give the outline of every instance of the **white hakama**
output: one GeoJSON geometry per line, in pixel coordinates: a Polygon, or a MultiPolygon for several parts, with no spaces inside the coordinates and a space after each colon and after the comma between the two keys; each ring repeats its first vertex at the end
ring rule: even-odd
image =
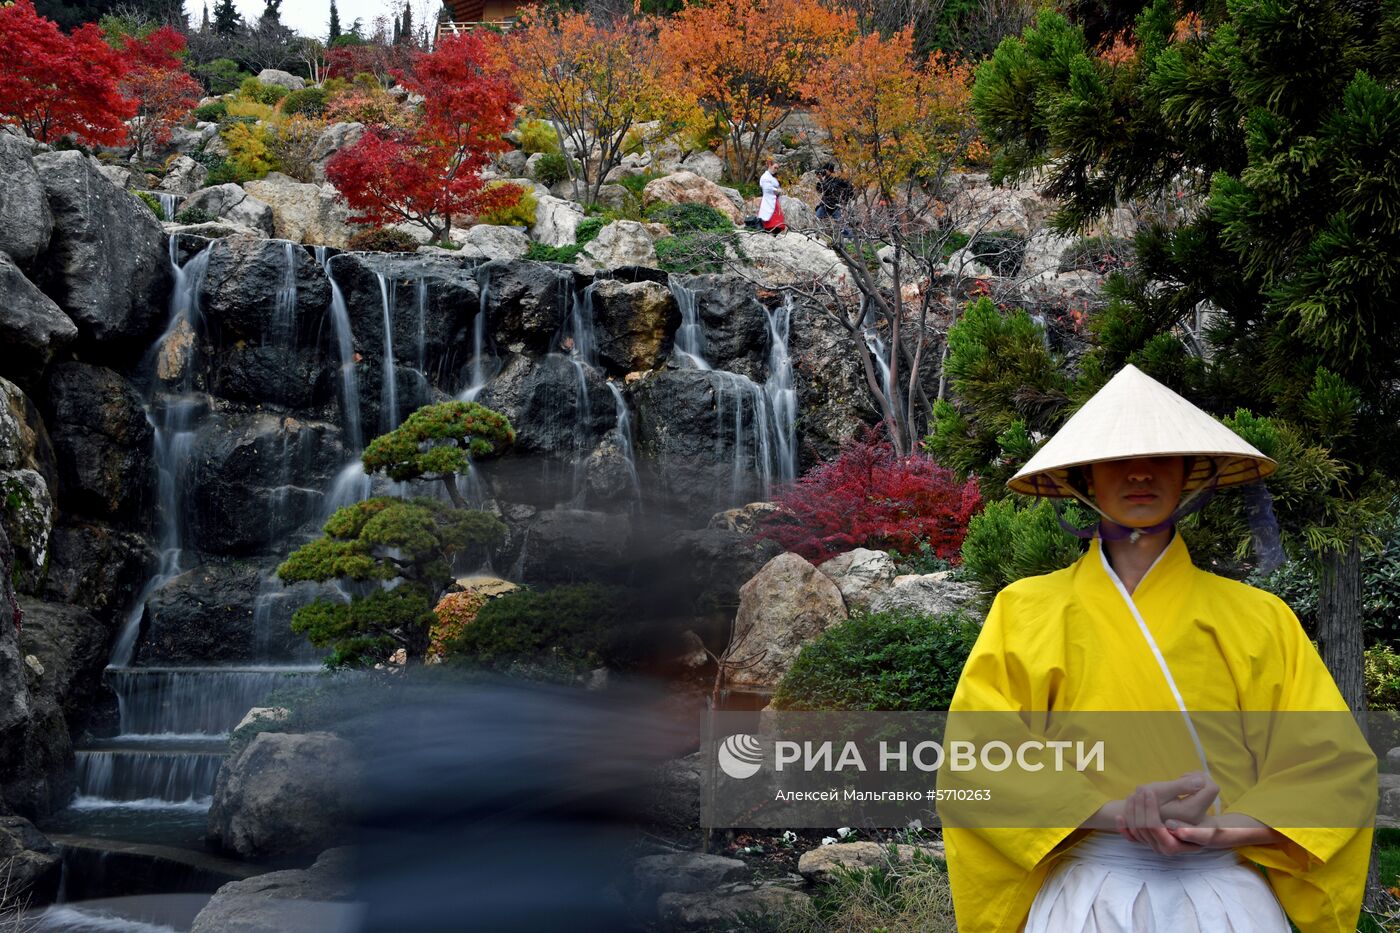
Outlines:
{"type": "Polygon", "coordinates": [[[1030,909],[1024,933],[1290,933],[1286,915],[1262,874],[1230,849],[1209,850],[1180,856],[1165,856],[1110,831],[1094,831],[1060,857],[1047,876],[1030,909]]]}

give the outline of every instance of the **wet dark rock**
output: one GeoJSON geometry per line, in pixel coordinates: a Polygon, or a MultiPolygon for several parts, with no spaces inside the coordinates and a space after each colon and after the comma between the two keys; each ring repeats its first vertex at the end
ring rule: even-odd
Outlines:
{"type": "Polygon", "coordinates": [[[230,347],[240,340],[261,345],[288,347],[308,345],[320,329],[331,293],[323,271],[304,247],[287,241],[240,236],[218,239],[210,249],[207,268],[201,288],[203,320],[217,347],[230,347]],[[279,292],[288,295],[295,289],[295,309],[285,297],[279,302],[279,292]]]}
{"type": "Polygon", "coordinates": [[[59,466],[58,507],[64,516],[80,515],[139,527],[149,519],[154,495],[155,474],[151,461],[153,433],[136,388],[113,370],[81,363],[64,363],[52,368],[47,385],[47,423],[59,466]]]}
{"type": "Polygon", "coordinates": [[[170,284],[170,266],[166,251],[166,238],[159,221],[133,195],[114,186],[84,154],[73,150],[39,154],[33,160],[45,190],[55,224],[49,246],[40,264],[39,284],[77,325],[80,341],[95,358],[106,360],[134,359],[150,342],[166,307],[170,284]]]}
{"type": "Polygon", "coordinates": [[[707,514],[731,504],[760,498],[763,490],[757,458],[762,448],[755,431],[757,404],[754,385],[733,374],[689,369],[660,371],[633,384],[631,397],[635,402],[637,445],[648,501],[681,508],[693,514],[707,514]],[[742,428],[736,435],[736,419],[742,428]]]}
{"type": "Polygon", "coordinates": [[[136,662],[143,666],[195,666],[215,664],[268,663],[274,659],[292,660],[301,653],[304,638],[290,631],[291,605],[273,600],[264,616],[259,614],[259,593],[265,588],[274,595],[283,589],[275,580],[264,587],[264,568],[245,562],[207,563],[172,579],[154,593],[147,602],[136,662]]]}
{"type": "Polygon", "coordinates": [[[44,186],[35,168],[29,146],[25,140],[8,133],[0,133],[0,251],[22,266],[27,266],[47,248],[53,229],[53,220],[44,186]]]}
{"type": "Polygon", "coordinates": [[[531,583],[556,583],[598,581],[621,582],[631,573],[630,526],[627,516],[575,509],[559,508],[541,511],[530,524],[519,563],[522,580],[531,583]]]}
{"type": "Polygon", "coordinates": [[[30,669],[30,692],[32,701],[39,704],[52,703],[60,709],[71,730],[76,732],[101,689],[101,676],[109,655],[109,648],[115,634],[114,626],[75,606],[24,598],[25,623],[21,636],[21,649],[41,662],[42,675],[30,669]]]}
{"type": "Polygon", "coordinates": [[[0,816],[0,865],[7,866],[7,903],[26,902],[32,907],[51,903],[57,894],[61,872],[62,858],[59,849],[52,843],[27,820],[18,816],[0,816]]]}
{"type": "Polygon", "coordinates": [[[640,555],[639,577],[648,580],[659,590],[669,593],[679,606],[683,606],[698,615],[720,610],[731,612],[739,605],[739,589],[783,549],[772,541],[756,541],[752,534],[712,527],[700,529],[676,531],[662,538],[640,555]]]}
{"type": "Polygon", "coordinates": [[[602,376],[594,369],[582,368],[584,391],[580,396],[580,369],[566,356],[551,354],[538,359],[522,356],[513,357],[479,397],[480,403],[507,416],[518,435],[511,457],[547,454],[573,461],[587,456],[616,424],[616,408],[614,399],[602,376]]]}
{"type": "Polygon", "coordinates": [[[672,341],[681,319],[674,297],[665,286],[651,281],[628,282],[602,280],[591,286],[591,300],[596,336],[598,360],[617,375],[661,366],[670,354],[672,341]]]}
{"type": "MultiPolygon", "coordinates": [[[[855,339],[838,324],[817,310],[798,304],[793,309],[790,330],[789,350],[794,370],[794,380],[798,393],[798,445],[801,464],[808,465],[833,458],[843,444],[857,437],[867,425],[877,423],[880,417],[867,383],[855,339]]],[[[937,358],[938,347],[931,345],[925,348],[925,358],[937,358]]],[[[936,396],[936,376],[930,397],[936,396]]],[[[907,367],[903,371],[907,384],[907,367]]]]}
{"type": "Polygon", "coordinates": [[[766,314],[750,283],[738,277],[721,275],[676,276],[677,283],[695,292],[698,314],[704,330],[703,357],[712,368],[739,373],[761,382],[765,375],[769,341],[766,314]]]}
{"type": "Polygon", "coordinates": [[[303,411],[321,406],[334,399],[337,386],[334,365],[314,350],[260,345],[240,345],[219,352],[211,363],[210,391],[223,398],[255,405],[265,404],[303,411]]]}
{"type": "Polygon", "coordinates": [[[482,267],[480,274],[487,285],[488,330],[496,345],[511,352],[541,354],[560,349],[557,342],[570,313],[576,290],[581,290],[587,283],[569,267],[528,261],[493,261],[482,267]]]}
{"type": "Polygon", "coordinates": [[[159,559],[149,541],[143,536],[96,522],[74,521],[57,525],[50,536],[48,569],[42,594],[45,599],[80,606],[104,621],[123,617],[155,570],[159,559]]]}
{"type": "MultiPolygon", "coordinates": [[[[78,337],[78,329],[71,319],[32,283],[9,257],[0,251],[0,345],[6,349],[0,356],[0,376],[31,386],[35,384],[54,355],[78,337]]],[[[5,203],[0,194],[0,208],[5,203]]]]}
{"type": "Polygon", "coordinates": [[[206,553],[226,555],[252,554],[266,548],[284,548],[286,535],[318,516],[325,490],[346,459],[338,426],[269,413],[215,410],[199,422],[193,442],[190,487],[185,499],[192,546],[206,553]]]}

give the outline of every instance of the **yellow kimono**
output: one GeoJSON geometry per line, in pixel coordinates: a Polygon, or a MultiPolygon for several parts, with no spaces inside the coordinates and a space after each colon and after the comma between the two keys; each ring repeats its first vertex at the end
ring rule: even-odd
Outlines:
{"type": "MultiPolygon", "coordinates": [[[[1018,581],[999,593],[959,680],[950,711],[1051,712],[1098,711],[1344,711],[1348,708],[1292,611],[1273,594],[1196,569],[1181,535],[1176,535],[1130,597],[1109,573],[1097,538],[1083,558],[1062,571],[1018,581]],[[1141,628],[1139,618],[1151,634],[1175,682],[1173,690],[1141,628]]],[[[1289,841],[1277,846],[1246,846],[1237,852],[1267,869],[1268,882],[1301,933],[1339,933],[1356,930],[1373,832],[1364,817],[1345,828],[1285,828],[1267,818],[1286,797],[1295,801],[1306,780],[1269,780],[1269,765],[1245,756],[1242,779],[1238,762],[1210,762],[1224,810],[1249,814],[1279,830],[1289,841]]],[[[1075,828],[1124,788],[1097,786],[1082,774],[1057,778],[1043,801],[1062,828],[953,828],[943,830],[959,933],[1018,932],[1050,868],[1086,831],[1075,828]]],[[[1376,796],[1376,759],[1349,718],[1335,736],[1290,737],[1289,741],[1314,741],[1313,779],[1345,781],[1373,819],[1376,796]]],[[[1196,765],[1157,775],[1154,780],[1174,779],[1196,765]]]]}

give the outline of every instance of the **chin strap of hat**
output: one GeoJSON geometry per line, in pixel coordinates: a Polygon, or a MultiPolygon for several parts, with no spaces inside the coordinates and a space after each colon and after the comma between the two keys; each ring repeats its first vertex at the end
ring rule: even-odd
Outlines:
{"type": "Polygon", "coordinates": [[[1208,480],[1183,498],[1171,515],[1162,521],[1147,527],[1135,528],[1118,524],[1087,496],[1069,483],[1062,483],[1051,474],[1051,478],[1061,490],[1065,491],[1101,516],[1101,521],[1093,528],[1079,528],[1068,521],[1064,516],[1061,504],[1057,501],[1053,503],[1060,526],[1077,537],[1084,539],[1098,537],[1102,540],[1117,540],[1128,539],[1135,542],[1143,535],[1158,533],[1170,529],[1181,519],[1203,508],[1216,492],[1221,467],[1215,458],[1211,458],[1213,470],[1208,480]]]}

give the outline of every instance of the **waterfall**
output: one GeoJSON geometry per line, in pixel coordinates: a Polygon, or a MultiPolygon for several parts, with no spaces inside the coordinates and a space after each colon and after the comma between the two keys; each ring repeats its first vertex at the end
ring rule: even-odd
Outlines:
{"type": "Polygon", "coordinates": [[[420,278],[416,280],[415,291],[416,335],[415,359],[417,367],[427,383],[426,331],[427,309],[429,293],[428,279],[420,278]]]}
{"type": "Polygon", "coordinates": [[[894,396],[890,368],[888,358],[888,349],[878,331],[873,315],[866,314],[863,318],[862,333],[866,344],[880,373],[882,385],[886,397],[892,405],[896,405],[897,401],[894,396]]]}
{"type": "Polygon", "coordinates": [[[398,412],[395,365],[393,343],[393,309],[397,282],[392,282],[382,273],[376,273],[380,290],[383,310],[383,329],[384,345],[383,350],[380,423],[382,432],[387,432],[398,426],[398,412]]]}
{"type": "Polygon", "coordinates": [[[161,191],[150,191],[158,200],[163,215],[161,219],[164,221],[173,222],[179,205],[184,199],[184,195],[161,191]]]}
{"type": "Polygon", "coordinates": [[[617,443],[625,462],[630,487],[637,507],[641,507],[641,494],[640,481],[636,465],[630,417],[622,391],[614,381],[610,379],[605,383],[613,396],[616,414],[615,430],[618,439],[617,443]]]}
{"type": "Polygon", "coordinates": [[[495,374],[495,363],[493,359],[489,373],[486,363],[486,329],[491,290],[491,267],[484,262],[477,270],[477,279],[479,295],[478,311],[473,324],[472,356],[470,370],[470,382],[459,396],[461,401],[475,401],[486,385],[495,374]]]}
{"type": "Polygon", "coordinates": [[[767,377],[764,388],[773,431],[775,460],[773,473],[778,482],[789,483],[796,479],[795,425],[797,410],[797,396],[793,381],[793,372],[788,343],[793,298],[789,292],[780,308],[770,310],[765,307],[770,341],[767,377]]]}
{"type": "Polygon", "coordinates": [[[704,358],[704,341],[703,326],[699,317],[697,292],[679,283],[673,275],[668,280],[669,289],[675,298],[683,321],[675,336],[674,353],[692,368],[709,371],[711,368],[704,358]]]}
{"type": "Polygon", "coordinates": [[[360,422],[359,388],[356,375],[353,336],[348,309],[344,296],[333,275],[331,261],[335,257],[327,257],[325,247],[317,246],[316,257],[324,271],[330,286],[331,294],[330,313],[340,364],[342,416],[344,420],[345,444],[357,457],[364,444],[360,422]]]}
{"type": "Polygon", "coordinates": [[[194,437],[193,420],[204,403],[192,393],[197,333],[200,320],[199,293],[209,263],[209,246],[182,265],[178,260],[178,236],[169,238],[169,258],[174,279],[166,329],[148,354],[154,375],[146,398],[146,415],[154,435],[153,456],[157,473],[159,566],[154,576],[148,581],[124,623],[110,659],[112,667],[130,664],[147,600],[161,586],[184,571],[184,493],[194,437]],[[164,383],[167,391],[163,400],[156,398],[159,384],[164,383]]]}
{"type": "Polygon", "coordinates": [[[575,395],[573,499],[581,505],[585,495],[586,461],[591,445],[592,410],[587,381],[588,372],[596,368],[596,341],[593,322],[593,292],[596,283],[588,285],[581,295],[572,287],[573,276],[571,271],[559,270],[560,281],[569,283],[569,288],[561,292],[569,302],[568,324],[564,344],[569,350],[568,358],[577,375],[577,386],[575,395]]]}

